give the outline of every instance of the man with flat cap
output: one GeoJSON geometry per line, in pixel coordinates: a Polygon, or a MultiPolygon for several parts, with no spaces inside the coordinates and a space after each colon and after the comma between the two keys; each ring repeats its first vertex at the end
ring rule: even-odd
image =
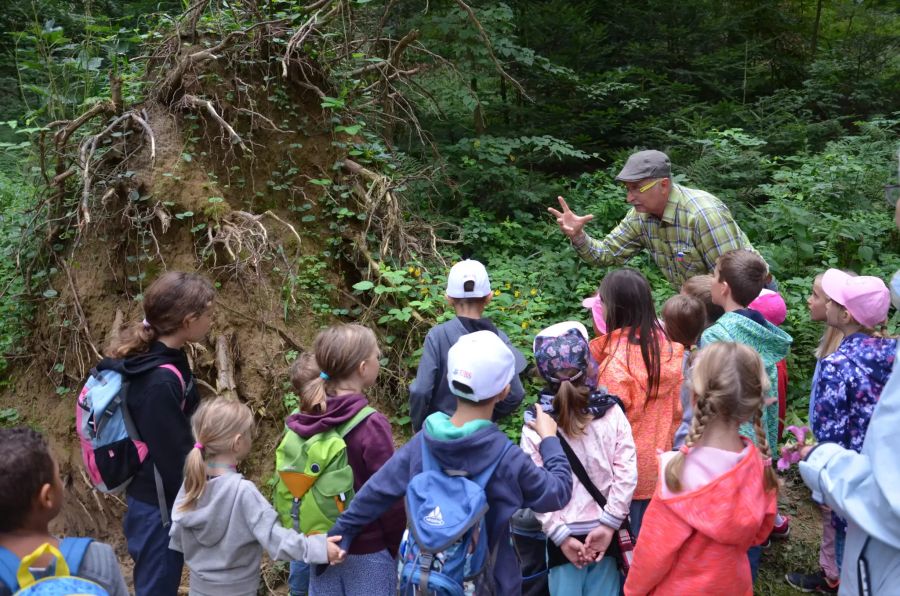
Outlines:
{"type": "Polygon", "coordinates": [[[714,196],[704,191],[685,187],[672,182],[670,160],[665,153],[653,149],[632,154],[615,179],[625,186],[627,202],[633,207],[618,225],[601,240],[590,237],[584,231],[584,225],[593,219],[593,215],[579,216],[572,212],[563,197],[559,197],[561,212],[553,208],[548,209],[556,218],[561,230],[571,241],[578,255],[587,262],[605,266],[623,264],[641,249],[646,249],[670,283],[677,287],[689,277],[713,272],[718,256],[734,249],[744,248],[755,251],[744,233],[735,222],[727,206],[714,196]]]}

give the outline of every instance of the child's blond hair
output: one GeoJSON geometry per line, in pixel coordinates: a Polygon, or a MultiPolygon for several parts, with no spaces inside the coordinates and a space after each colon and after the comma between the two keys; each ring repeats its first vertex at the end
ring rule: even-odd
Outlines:
{"type": "MultiPolygon", "coordinates": [[[[691,375],[692,392],[695,399],[694,414],[685,444],[689,449],[701,438],[707,425],[714,418],[725,418],[739,423],[752,422],[755,431],[757,447],[767,461],[772,457],[762,424],[762,416],[769,390],[769,380],[762,360],[757,352],[744,344],[729,342],[716,342],[700,350],[691,375]]],[[[677,452],[667,465],[665,471],[665,483],[673,493],[681,490],[681,476],[685,460],[685,453],[677,452]]],[[[764,483],[767,490],[777,490],[778,482],[774,470],[767,463],[764,473],[764,483]]]]}
{"type": "Polygon", "coordinates": [[[237,399],[218,397],[204,402],[193,416],[191,421],[195,444],[194,448],[187,455],[184,470],[184,487],[185,497],[178,510],[193,509],[206,487],[207,481],[207,470],[206,459],[211,456],[232,453],[235,447],[235,441],[238,435],[243,435],[251,440],[254,421],[251,409],[237,399]]]}
{"type": "Polygon", "coordinates": [[[330,327],[320,332],[314,341],[312,352],[303,353],[293,364],[290,371],[292,385],[300,397],[300,410],[305,413],[324,413],[328,389],[354,374],[362,362],[379,349],[375,333],[368,327],[357,324],[343,324],[330,327]]]}

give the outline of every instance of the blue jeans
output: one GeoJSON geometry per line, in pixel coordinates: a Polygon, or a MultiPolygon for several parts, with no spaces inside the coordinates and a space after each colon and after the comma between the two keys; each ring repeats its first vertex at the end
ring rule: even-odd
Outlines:
{"type": "Polygon", "coordinates": [[[650,499],[644,499],[642,500],[632,500],[629,508],[630,524],[631,530],[636,543],[644,515],[650,503],[650,499]]]}
{"type": "Polygon", "coordinates": [[[843,570],[842,563],[846,539],[846,525],[842,528],[837,528],[835,534],[835,559],[839,570],[843,570]]]}
{"type": "Polygon", "coordinates": [[[290,561],[290,570],[288,582],[291,596],[305,596],[309,593],[310,565],[302,561],[290,561]]]}
{"type": "Polygon", "coordinates": [[[761,559],[762,551],[762,546],[753,546],[748,551],[748,557],[751,569],[752,580],[754,584],[757,577],[761,559]]]}
{"type": "Polygon", "coordinates": [[[163,526],[159,506],[155,504],[150,504],[126,496],[127,509],[123,522],[123,530],[126,538],[128,551],[134,562],[133,577],[136,596],[176,596],[180,584],[183,565],[183,554],[168,548],[169,542],[169,528],[163,526]]]}

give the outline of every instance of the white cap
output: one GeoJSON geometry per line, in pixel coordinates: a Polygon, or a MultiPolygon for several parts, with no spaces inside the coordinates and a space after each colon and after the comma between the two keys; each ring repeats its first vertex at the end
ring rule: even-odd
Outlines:
{"type": "Polygon", "coordinates": [[[489,399],[501,393],[510,383],[515,373],[515,359],[513,353],[499,337],[491,331],[483,330],[463,335],[449,350],[447,360],[447,379],[451,393],[470,401],[477,402],[489,399]],[[471,393],[454,386],[454,381],[471,388],[471,393]]]}
{"type": "Polygon", "coordinates": [[[446,295],[452,298],[482,298],[492,293],[488,274],[483,264],[475,260],[466,259],[457,263],[450,269],[447,280],[447,286],[446,295]],[[465,291],[465,284],[470,281],[474,283],[471,291],[465,291]]]}

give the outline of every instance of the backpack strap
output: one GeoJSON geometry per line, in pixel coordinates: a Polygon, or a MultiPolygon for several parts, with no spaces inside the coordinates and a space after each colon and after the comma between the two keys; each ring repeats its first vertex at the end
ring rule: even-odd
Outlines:
{"type": "Polygon", "coordinates": [[[376,413],[375,409],[369,406],[365,406],[350,419],[342,425],[338,427],[340,436],[343,438],[352,430],[364,420],[372,414],[376,413]]]}
{"type": "MultiPolygon", "coordinates": [[[[159,508],[163,527],[168,528],[171,522],[166,499],[162,477],[154,463],[153,468],[154,480],[159,508]]],[[[132,437],[138,440],[141,440],[140,436],[131,416],[130,410],[127,405],[127,393],[129,382],[124,379],[121,392],[123,404],[122,410],[127,432],[132,437]]],[[[177,377],[182,388],[182,395],[181,408],[184,409],[188,392],[193,388],[194,382],[192,377],[190,382],[186,386],[183,376],[178,368],[170,363],[159,365],[159,368],[166,369],[174,373],[177,377]]]]}
{"type": "Polygon", "coordinates": [[[71,576],[79,573],[82,562],[87,551],[94,538],[86,537],[71,537],[60,540],[60,551],[69,567],[71,576]]]}
{"type": "Polygon", "coordinates": [[[0,583],[4,584],[0,586],[0,594],[12,594],[18,587],[18,581],[16,575],[19,567],[20,559],[8,549],[0,546],[0,583]]]}

